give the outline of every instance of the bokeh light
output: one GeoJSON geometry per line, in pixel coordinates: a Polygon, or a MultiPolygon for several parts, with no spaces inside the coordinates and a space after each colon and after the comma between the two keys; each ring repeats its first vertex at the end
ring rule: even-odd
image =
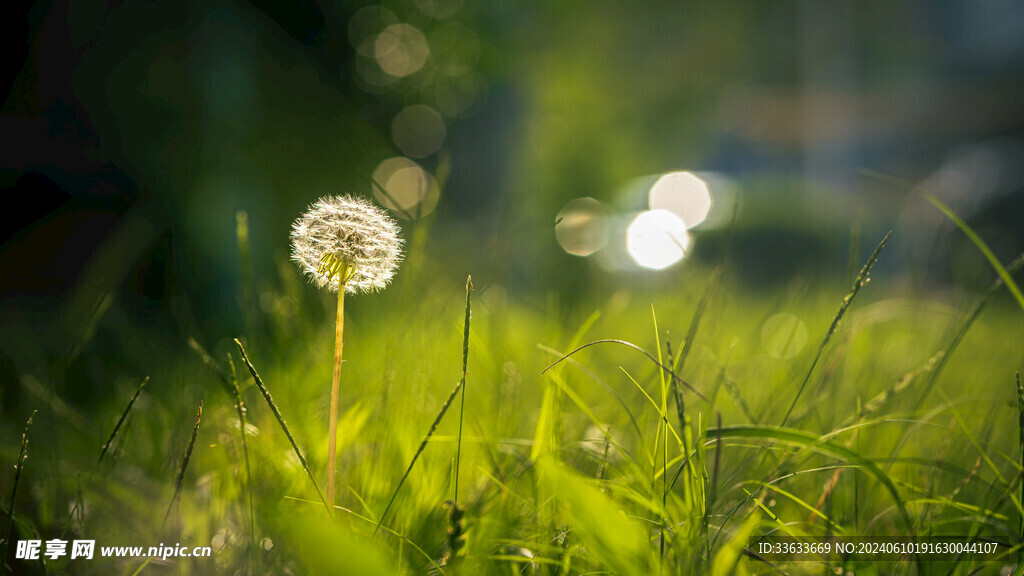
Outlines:
{"type": "Polygon", "coordinates": [[[671,266],[683,258],[689,245],[689,238],[684,221],[674,213],[664,209],[644,211],[632,221],[626,231],[627,251],[637,264],[643,267],[660,270],[671,266]]]}
{"type": "Polygon", "coordinates": [[[762,327],[761,336],[762,346],[770,356],[780,359],[788,359],[799,353],[805,346],[807,342],[807,327],[797,316],[787,313],[781,313],[772,316],[766,320],[762,327]]]}
{"type": "Polygon", "coordinates": [[[479,108],[482,102],[481,96],[487,87],[482,75],[474,69],[457,77],[442,77],[430,88],[435,105],[441,113],[450,118],[458,118],[470,116],[479,108]]]}
{"type": "Polygon", "coordinates": [[[382,70],[392,76],[400,78],[410,75],[420,70],[424,65],[430,53],[430,48],[424,35],[420,30],[409,24],[402,23],[388,26],[374,41],[374,57],[382,70]]]}
{"type": "Polygon", "coordinates": [[[436,207],[440,194],[432,176],[412,160],[402,157],[388,158],[380,163],[373,173],[374,184],[373,189],[374,196],[381,205],[395,213],[399,217],[405,219],[419,218],[432,212],[436,207]]]}
{"type": "Polygon", "coordinates": [[[604,247],[608,242],[609,237],[607,216],[608,210],[603,204],[592,198],[587,197],[573,200],[566,204],[558,214],[556,218],[555,231],[556,238],[559,244],[567,253],[579,256],[588,256],[604,247]]]}
{"type": "Polygon", "coordinates": [[[677,216],[685,223],[687,228],[692,228],[706,219],[712,207],[712,198],[707,184],[704,180],[689,172],[673,172],[665,175],[658,179],[649,191],[649,209],[654,210],[662,209],[671,212],[677,216]]]}
{"type": "Polygon", "coordinates": [[[429,41],[436,69],[443,75],[454,77],[460,76],[473,70],[480,56],[481,49],[480,40],[473,30],[463,25],[454,23],[441,26],[430,33],[429,41]]]}
{"type": "Polygon", "coordinates": [[[399,23],[398,17],[391,11],[379,5],[370,5],[359,9],[350,19],[348,23],[348,42],[357,49],[366,39],[374,37],[382,31],[385,27],[399,23]]]}
{"type": "Polygon", "coordinates": [[[446,128],[445,123],[441,115],[431,107],[423,105],[413,105],[404,109],[397,114],[392,124],[392,139],[407,157],[422,158],[430,155],[439,150],[446,136],[446,128]]]}

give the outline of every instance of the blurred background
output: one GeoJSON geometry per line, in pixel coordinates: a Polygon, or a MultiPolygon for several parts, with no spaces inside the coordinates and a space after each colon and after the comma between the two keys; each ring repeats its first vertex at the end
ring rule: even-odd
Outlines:
{"type": "MultiPolygon", "coordinates": [[[[87,406],[103,393],[112,373],[143,376],[153,351],[184,348],[188,336],[214,341],[257,330],[261,314],[318,316],[322,311],[301,301],[320,297],[299,279],[288,260],[290,223],[321,195],[349,193],[375,198],[402,222],[408,254],[392,289],[412,293],[435,281],[457,286],[471,272],[486,303],[515,301],[555,315],[585,311],[625,290],[679,291],[694,272],[724,265],[735,286],[756,296],[794,280],[845,284],[887,229],[896,233],[880,268],[908,292],[971,292],[992,282],[989,264],[909,185],[920,185],[954,207],[1006,263],[1024,247],[1024,4],[1010,0],[843,2],[525,2],[460,0],[336,1],[71,2],[58,0],[4,5],[0,122],[0,181],[5,197],[0,252],[0,371],[5,419],[25,415],[23,376],[30,373],[76,405],[87,406]],[[125,339],[143,330],[145,343],[125,339]]],[[[378,300],[359,297],[354,310],[378,300]]]]}

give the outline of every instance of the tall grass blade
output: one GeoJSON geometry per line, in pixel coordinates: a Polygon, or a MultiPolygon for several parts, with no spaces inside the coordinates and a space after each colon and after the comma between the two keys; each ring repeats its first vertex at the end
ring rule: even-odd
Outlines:
{"type": "MultiPolygon", "coordinates": [[[[644,436],[636,418],[625,399],[612,387],[605,382],[596,374],[590,370],[584,365],[573,359],[568,361],[580,369],[600,386],[616,400],[629,419],[632,426],[640,439],[644,436]]],[[[560,358],[564,356],[561,352],[538,343],[537,348],[548,353],[560,358]]],[[[640,386],[641,391],[646,395],[646,391],[640,386]]],[[[627,372],[627,377],[632,378],[627,372]]],[[[650,401],[654,404],[653,400],[650,401]]]]}
{"type": "Polygon", "coordinates": [[[657,358],[641,347],[628,341],[615,339],[601,339],[581,345],[564,355],[544,369],[540,374],[544,374],[563,361],[586,348],[600,344],[617,344],[625,346],[639,352],[645,356],[653,363],[667,373],[676,383],[681,384],[707,403],[714,409],[709,399],[685,380],[672,372],[671,368],[659,362],[657,358]]]}
{"type": "Polygon", "coordinates": [[[780,429],[785,427],[798,401],[805,389],[827,345],[836,331],[841,320],[859,291],[869,280],[869,274],[879,255],[892,234],[891,229],[884,237],[870,256],[856,277],[849,291],[843,299],[835,316],[820,345],[809,369],[786,413],[780,425],[780,429]]]}
{"type": "Polygon", "coordinates": [[[849,423],[857,419],[863,419],[877,412],[887,403],[902,392],[925,373],[933,373],[945,355],[941,350],[918,367],[912,370],[864,403],[860,405],[853,415],[844,422],[849,423]]]}
{"type": "Polygon", "coordinates": [[[176,501],[181,493],[185,474],[194,448],[200,426],[203,406],[203,402],[200,401],[196,417],[196,420],[189,443],[179,468],[175,483],[175,490],[162,523],[161,530],[165,526],[176,501]]]}
{"type": "MultiPolygon", "coordinates": [[[[149,381],[148,375],[139,385],[120,417],[107,441],[103,446],[97,462],[98,467],[102,462],[109,449],[113,444],[122,426],[125,422],[134,404],[149,381]]],[[[82,512],[82,502],[79,496],[70,510],[61,535],[61,540],[65,537],[76,514],[82,512]]],[[[94,472],[88,477],[90,482],[94,472]]]]}
{"type": "Polygon", "coordinates": [[[227,391],[231,394],[231,386],[223,369],[209,354],[203,346],[196,340],[190,337],[187,342],[189,346],[206,366],[214,373],[224,386],[227,391]]]}
{"type": "MultiPolygon", "coordinates": [[[[468,362],[469,340],[471,312],[471,295],[473,288],[471,277],[467,277],[466,290],[467,294],[464,327],[463,358],[463,372],[462,377],[454,387],[439,411],[396,487],[376,525],[375,534],[380,530],[386,517],[413,468],[456,396],[465,386],[468,362]]],[[[455,467],[455,477],[453,481],[456,488],[453,502],[457,502],[457,484],[459,460],[461,449],[462,427],[462,412],[460,415],[459,438],[455,467]]],[[[464,394],[463,394],[462,405],[464,410],[464,394]]]]}
{"type": "Polygon", "coordinates": [[[464,323],[464,335],[462,365],[461,394],[457,449],[455,464],[453,500],[452,509],[454,514],[458,507],[458,487],[463,428],[465,402],[466,380],[468,362],[471,310],[471,295],[473,290],[472,277],[468,275],[466,285],[466,303],[464,323]]]}
{"type": "Polygon", "coordinates": [[[1008,271],[999,261],[987,245],[959,216],[932,194],[923,190],[919,190],[922,195],[948,218],[961,229],[982,253],[999,275],[1024,311],[1024,295],[1008,271]]]}
{"type": "Polygon", "coordinates": [[[97,462],[97,466],[101,462],[115,439],[121,427],[143,389],[149,381],[148,375],[139,385],[120,417],[107,441],[103,446],[97,462]]]}
{"type": "Polygon", "coordinates": [[[884,181],[911,189],[923,197],[939,210],[965,234],[986,258],[1005,283],[1019,305],[1024,311],[1024,294],[1013,279],[1008,271],[1000,262],[985,242],[950,208],[927,190],[911,182],[889,175],[872,171],[866,171],[869,175],[884,181]]]}
{"type": "Polygon", "coordinates": [[[708,306],[710,300],[717,288],[722,273],[721,268],[716,268],[706,286],[695,310],[683,344],[673,365],[673,369],[677,372],[681,371],[690,352],[703,316],[708,306]]]}
{"type": "MultiPolygon", "coordinates": [[[[981,313],[998,292],[1004,282],[1002,276],[996,278],[973,308],[965,315],[959,327],[944,349],[918,399],[916,408],[920,408],[926,398],[930,396],[946,364],[981,313]]],[[[1009,273],[1014,274],[1024,266],[1024,252],[1012,261],[1008,268],[1009,273]]]]}
{"type": "Polygon", "coordinates": [[[236,369],[231,355],[227,353],[227,359],[230,371],[230,389],[235,400],[235,405],[239,420],[241,445],[246,476],[246,489],[248,496],[250,527],[251,540],[250,545],[251,549],[255,551],[256,545],[255,516],[254,496],[253,491],[250,461],[247,447],[246,432],[247,428],[246,415],[247,410],[242,399],[238,383],[236,369]]]}
{"type": "Polygon", "coordinates": [[[299,459],[302,466],[325,508],[330,517],[332,511],[314,478],[305,458],[301,452],[282,415],[273,400],[266,386],[258,374],[248,357],[241,342],[236,338],[234,340],[242,358],[255,381],[257,386],[291,444],[294,452],[299,459]]]}
{"type": "Polygon", "coordinates": [[[243,401],[238,383],[236,368],[231,355],[227,353],[227,360],[229,367],[229,372],[226,376],[222,369],[195,339],[189,338],[189,346],[193,349],[203,362],[218,378],[235,401],[235,406],[239,421],[241,448],[245,470],[246,482],[246,488],[248,495],[251,540],[250,544],[251,549],[255,550],[256,542],[254,502],[250,461],[247,447],[246,432],[247,425],[246,418],[247,410],[243,401]]]}
{"type": "Polygon", "coordinates": [[[379,531],[387,514],[394,502],[400,490],[422,452],[433,435],[437,427],[463,385],[463,381],[460,379],[452,390],[445,402],[436,416],[427,433],[424,437],[405,472],[399,482],[390,499],[388,504],[378,520],[375,532],[379,531]]]}
{"type": "MultiPolygon", "coordinates": [[[[1020,453],[1018,462],[1024,469],[1024,387],[1021,382],[1019,371],[1016,376],[1018,407],[1018,415],[1019,437],[1020,453]]],[[[1019,539],[1024,542],[1024,513],[1021,513],[1021,517],[1019,529],[1019,539]]],[[[1021,482],[1020,489],[1020,500],[1024,504],[1024,482],[1021,482]]]]}
{"type": "Polygon", "coordinates": [[[21,444],[17,460],[15,464],[15,474],[12,491],[8,507],[8,514],[2,547],[0,550],[0,569],[4,566],[6,562],[9,543],[13,526],[15,500],[17,495],[21,474],[27,458],[28,434],[37,411],[33,411],[26,423],[22,436],[21,444]]]}
{"type": "Polygon", "coordinates": [[[855,464],[881,483],[890,494],[910,534],[915,533],[915,527],[891,478],[873,462],[851,449],[822,438],[812,433],[794,429],[769,426],[728,426],[717,429],[719,439],[739,438],[769,440],[800,448],[804,448],[842,459],[855,464]]]}

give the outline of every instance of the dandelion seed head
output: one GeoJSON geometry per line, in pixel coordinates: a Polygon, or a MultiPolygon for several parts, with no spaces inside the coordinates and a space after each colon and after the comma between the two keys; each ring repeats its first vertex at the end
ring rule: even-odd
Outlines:
{"type": "Polygon", "coordinates": [[[293,225],[291,233],[292,247],[292,258],[317,286],[336,292],[343,280],[345,290],[350,293],[371,292],[384,288],[391,280],[402,258],[402,240],[399,235],[399,227],[383,210],[360,198],[346,195],[324,197],[313,204],[293,225]]]}

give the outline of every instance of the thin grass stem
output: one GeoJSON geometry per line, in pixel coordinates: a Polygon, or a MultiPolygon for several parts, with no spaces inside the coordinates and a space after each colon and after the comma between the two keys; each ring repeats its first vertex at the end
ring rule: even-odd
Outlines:
{"type": "Polygon", "coordinates": [[[7,555],[14,519],[14,507],[20,481],[21,474],[27,458],[28,434],[37,411],[34,409],[26,423],[22,436],[21,444],[17,460],[15,464],[15,474],[12,491],[8,507],[8,514],[2,547],[0,550],[0,568],[6,563],[7,555]]]}
{"type": "Polygon", "coordinates": [[[184,477],[191,457],[200,427],[203,407],[203,402],[200,401],[192,434],[184,456],[180,465],[175,484],[175,490],[167,510],[161,526],[162,531],[178,498],[182,490],[184,477]]]}
{"type": "Polygon", "coordinates": [[[148,375],[139,385],[120,417],[107,441],[103,446],[96,464],[101,463],[108,450],[111,446],[117,435],[122,425],[126,419],[135,402],[149,381],[148,375]]]}
{"type": "Polygon", "coordinates": [[[877,246],[856,277],[849,291],[842,301],[836,314],[820,345],[809,369],[786,413],[779,427],[785,427],[797,403],[810,380],[815,368],[819,362],[827,345],[836,331],[841,320],[859,291],[869,280],[869,274],[876,261],[878,256],[891,236],[893,231],[889,231],[877,246]]]}
{"type": "Polygon", "coordinates": [[[460,379],[456,384],[438,413],[427,433],[424,437],[406,470],[395,489],[385,509],[378,520],[375,533],[379,531],[387,514],[392,506],[401,488],[411,472],[413,467],[429,441],[443,417],[451,405],[455,397],[461,389],[464,382],[460,379]]]}
{"type": "MultiPolygon", "coordinates": [[[[1020,451],[1018,463],[1024,468],[1024,387],[1021,382],[1020,373],[1016,372],[1016,377],[1018,408],[1018,416],[1019,438],[1020,451]]],[[[1018,537],[1020,541],[1024,541],[1024,511],[1020,515],[1020,521],[1018,533],[1018,537]]],[[[1021,482],[1020,491],[1020,501],[1024,504],[1024,482],[1021,482]]]]}
{"type": "Polygon", "coordinates": [[[254,551],[256,547],[255,516],[255,510],[250,461],[248,452],[246,436],[247,431],[246,414],[247,410],[241,396],[234,362],[230,354],[226,354],[230,372],[230,389],[235,400],[236,411],[239,419],[241,445],[246,476],[246,488],[248,495],[250,530],[251,539],[249,548],[254,551]]]}
{"type": "MultiPolygon", "coordinates": [[[[932,391],[950,358],[982,312],[996,295],[1004,283],[1003,279],[1000,275],[992,283],[981,298],[975,305],[963,318],[957,330],[937,359],[936,364],[916,403],[916,408],[920,408],[926,398],[930,397],[932,391]]],[[[1007,269],[1010,274],[1014,274],[1024,266],[1024,252],[1010,263],[1007,269]]]]}
{"type": "Polygon", "coordinates": [[[190,338],[188,344],[203,362],[218,378],[235,401],[235,407],[239,419],[240,437],[246,480],[246,489],[248,493],[249,519],[251,540],[249,544],[251,550],[255,550],[256,546],[255,517],[254,494],[253,496],[251,468],[247,445],[246,434],[247,425],[246,418],[247,411],[238,384],[237,374],[234,362],[230,353],[226,354],[229,370],[226,376],[223,370],[194,338],[190,338]]]}
{"type": "Polygon", "coordinates": [[[471,312],[471,295],[473,290],[473,286],[471,276],[467,276],[466,289],[466,303],[464,323],[464,337],[462,363],[461,394],[457,449],[455,464],[453,498],[453,511],[458,505],[458,493],[459,471],[460,465],[465,401],[466,381],[468,361],[471,312]]]}
{"type": "Polygon", "coordinates": [[[280,411],[274,402],[266,386],[258,374],[248,357],[241,342],[236,338],[234,340],[243,360],[254,379],[260,391],[289,441],[302,466],[325,508],[328,514],[331,515],[331,510],[322,492],[316,482],[304,456],[303,456],[280,411]]]}
{"type": "Polygon", "coordinates": [[[915,192],[924,198],[941,212],[965,234],[984,256],[1006,284],[1008,289],[1024,311],[1024,294],[1013,279],[1008,271],[1000,262],[988,246],[956,213],[940,200],[927,190],[918,185],[894,176],[869,170],[864,170],[868,175],[888,183],[906,187],[915,192]]]}

